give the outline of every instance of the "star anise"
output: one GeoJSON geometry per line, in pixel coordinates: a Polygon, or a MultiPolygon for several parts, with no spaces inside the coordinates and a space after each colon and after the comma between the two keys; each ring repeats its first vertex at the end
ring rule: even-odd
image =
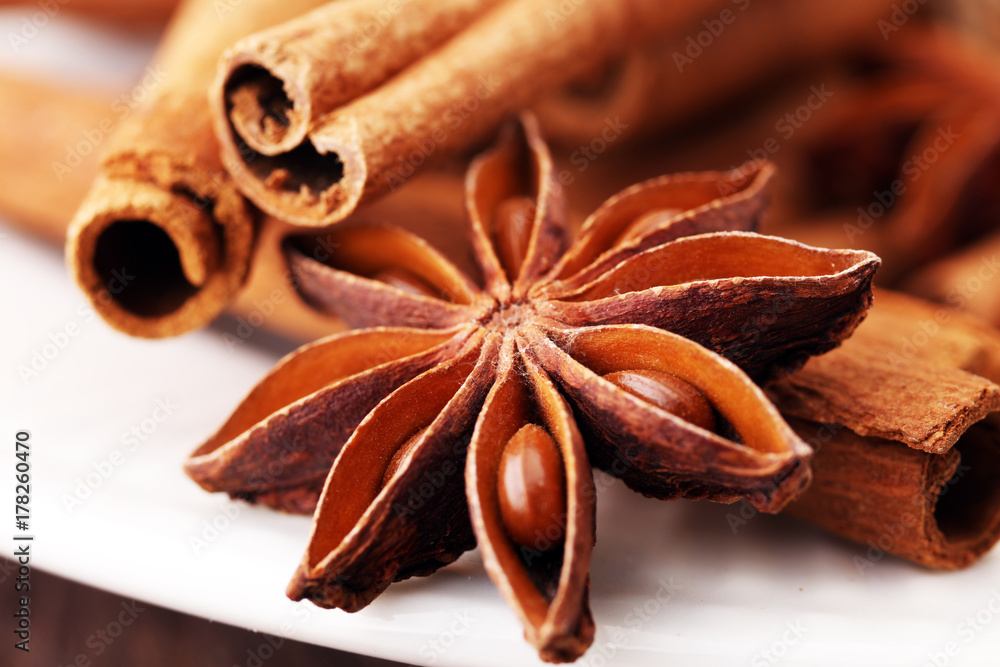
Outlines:
{"type": "Polygon", "coordinates": [[[497,146],[474,161],[466,178],[471,241],[484,286],[479,286],[420,238],[395,226],[339,226],[311,245],[300,242],[288,252],[303,295],[314,305],[364,329],[322,339],[287,356],[251,393],[217,434],[193,454],[186,470],[202,487],[286,509],[308,510],[321,489],[307,552],[288,589],[290,597],[353,611],[365,606],[396,580],[431,573],[479,543],[488,574],[521,618],[528,638],[546,661],[569,661],[581,656],[593,639],[594,627],[588,604],[589,560],[595,537],[593,464],[655,499],[706,498],[727,503],[744,497],[761,511],[777,511],[809,482],[809,453],[752,380],[796,367],[810,355],[830,350],[854,329],[871,301],[870,282],[880,260],[868,252],[823,250],[751,232],[762,212],[772,167],[762,164],[750,175],[709,173],[662,177],[634,186],[611,198],[592,215],[568,250],[565,206],[550,156],[531,118],[507,129],[497,146]]]}
{"type": "Polygon", "coordinates": [[[789,235],[818,238],[876,250],[886,260],[878,280],[926,296],[954,288],[938,280],[922,289],[912,290],[908,279],[923,266],[996,233],[1000,202],[995,185],[1000,174],[1000,63],[994,54],[944,30],[916,26],[888,42],[867,45],[835,67],[830,88],[837,91],[827,108],[803,126],[779,157],[790,176],[786,181],[789,222],[789,235]],[[805,222],[814,229],[802,229],[805,222]]]}

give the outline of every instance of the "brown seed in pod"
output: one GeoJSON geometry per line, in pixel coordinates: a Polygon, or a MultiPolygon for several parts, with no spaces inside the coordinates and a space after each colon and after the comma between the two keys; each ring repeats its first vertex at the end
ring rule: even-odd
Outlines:
{"type": "Polygon", "coordinates": [[[616,245],[623,245],[639,239],[647,234],[652,232],[669,224],[670,221],[683,212],[681,209],[671,208],[651,212],[641,216],[631,223],[616,243],[616,245]]]}
{"type": "Polygon", "coordinates": [[[706,430],[715,431],[715,418],[713,410],[705,396],[689,383],[682,380],[671,374],[659,371],[644,369],[614,371],[601,377],[631,394],[706,430]]]}
{"type": "Polygon", "coordinates": [[[386,283],[409,294],[434,298],[438,297],[438,292],[430,285],[425,281],[411,272],[404,269],[392,268],[388,268],[378,272],[372,276],[373,279],[386,283]]]}
{"type": "Polygon", "coordinates": [[[540,550],[546,550],[555,540],[562,541],[565,532],[562,519],[566,511],[566,487],[562,461],[557,444],[544,428],[536,424],[527,424],[517,431],[507,444],[501,457],[498,476],[498,493],[502,520],[510,538],[521,546],[541,545],[540,550]]]}
{"type": "Polygon", "coordinates": [[[594,487],[589,461],[569,407],[547,376],[509,337],[501,351],[497,379],[478,418],[466,468],[466,483],[471,519],[487,572],[522,621],[526,639],[536,647],[543,660],[559,663],[581,656],[593,639],[594,627],[588,604],[590,555],[594,544],[594,487]],[[518,483],[545,480],[540,496],[527,499],[527,508],[505,515],[504,504],[514,500],[518,483]]]}
{"type": "Polygon", "coordinates": [[[406,466],[413,457],[416,446],[423,434],[427,431],[427,426],[419,430],[406,441],[396,452],[391,458],[383,476],[382,486],[383,488],[395,477],[399,470],[405,468],[406,466]]]}
{"type": "Polygon", "coordinates": [[[533,200],[526,197],[515,196],[502,200],[494,212],[493,236],[499,260],[510,280],[516,279],[521,266],[528,253],[530,238],[530,228],[535,216],[535,205],[533,200]]]}

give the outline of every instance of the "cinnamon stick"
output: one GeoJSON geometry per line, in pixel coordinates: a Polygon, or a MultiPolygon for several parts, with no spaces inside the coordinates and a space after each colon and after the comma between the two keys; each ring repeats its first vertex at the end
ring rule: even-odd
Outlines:
{"type": "Polygon", "coordinates": [[[574,147],[600,136],[608,119],[619,117],[629,125],[628,137],[646,136],[749,91],[757,85],[819,63],[862,42],[882,39],[872,27],[879,18],[891,14],[891,0],[848,0],[831,4],[822,0],[780,0],[764,3],[741,0],[706,8],[702,15],[606,64],[588,80],[579,81],[541,100],[534,108],[550,140],[574,147]]]}
{"type": "Polygon", "coordinates": [[[1000,540],[1000,486],[995,484],[1000,464],[1000,335],[972,316],[885,290],[877,292],[868,318],[838,350],[810,360],[802,370],[771,385],[767,391],[794,429],[818,451],[813,460],[814,481],[808,491],[785,511],[865,545],[854,560],[862,572],[889,552],[934,568],[954,569],[970,565],[1000,540]]]}
{"type": "Polygon", "coordinates": [[[306,11],[318,3],[307,0],[244,0],[236,5],[208,0],[186,0],[175,15],[144,83],[148,102],[121,122],[106,150],[98,178],[71,225],[66,252],[75,277],[97,310],[112,326],[132,335],[150,337],[176,335],[202,325],[217,315],[231,300],[244,281],[249,265],[255,228],[254,212],[237,192],[220,163],[205,94],[221,50],[240,37],[306,11]],[[116,273],[133,277],[109,299],[106,286],[116,273]]]}
{"type": "MultiPolygon", "coordinates": [[[[940,26],[931,28],[913,25],[873,49],[868,47],[843,60],[825,76],[834,92],[828,104],[784,145],[775,159],[784,174],[784,191],[777,197],[788,205],[782,216],[800,227],[827,227],[838,243],[874,250],[884,258],[879,283],[899,287],[910,272],[978,240],[993,230],[1000,205],[994,185],[1000,166],[1000,61],[993,53],[940,26]]],[[[799,232],[790,225],[785,232],[794,236],[799,232]]]]}
{"type": "Polygon", "coordinates": [[[447,40],[500,0],[362,0],[353,2],[331,2],[286,23],[245,38],[223,54],[212,96],[212,113],[228,164],[242,165],[240,138],[257,153],[271,156],[290,151],[303,142],[309,129],[326,113],[373,88],[447,40]]]}
{"type": "MultiPolygon", "coordinates": [[[[345,329],[346,325],[338,318],[320,312],[306,304],[295,287],[282,248],[284,238],[296,232],[295,227],[269,216],[265,216],[253,254],[250,273],[245,285],[227,310],[234,318],[220,324],[228,348],[235,349],[251,339],[258,330],[265,330],[295,341],[308,342],[345,329]]],[[[464,224],[463,179],[450,172],[431,170],[414,177],[412,185],[380,200],[353,216],[348,224],[395,223],[423,237],[474,276],[475,271],[465,236],[453,233],[464,224]]],[[[319,250],[330,249],[330,241],[320,234],[318,244],[319,250]]]]}
{"type": "Polygon", "coordinates": [[[118,116],[112,109],[113,95],[70,88],[36,78],[30,79],[0,71],[0,184],[0,210],[6,222],[20,226],[49,241],[62,243],[66,225],[85,195],[96,172],[98,162],[91,137],[99,136],[102,128],[115,121],[118,116]]]}
{"type": "MultiPolygon", "coordinates": [[[[262,110],[239,113],[239,101],[229,95],[241,90],[227,68],[223,69],[213,93],[225,163],[243,192],[269,214],[303,225],[324,225],[342,220],[363,202],[400,186],[429,159],[464,150],[493,132],[505,116],[634,43],[641,42],[701,14],[714,0],[685,3],[665,3],[653,0],[591,0],[585,3],[527,0],[514,0],[501,4],[399,74],[365,92],[377,77],[363,76],[348,82],[361,89],[339,91],[336,97],[351,100],[313,122],[304,139],[289,150],[269,155],[243,146],[233,131],[247,126],[247,118],[264,118],[262,110]],[[220,110],[238,111],[222,119],[220,110]]],[[[287,109],[260,125],[260,134],[284,139],[281,117],[311,116],[300,98],[313,84],[306,82],[302,91],[286,79],[277,107],[287,109]]],[[[256,52],[281,51],[282,61],[294,59],[279,37],[256,45],[256,52]]],[[[393,45],[393,32],[384,30],[372,38],[393,45]]],[[[324,53],[336,52],[343,44],[327,43],[324,53]]],[[[260,142],[261,136],[244,136],[242,140],[260,142]]],[[[282,72],[270,72],[276,80],[283,80],[282,72]]],[[[338,15],[332,7],[326,18],[338,15]]]]}
{"type": "Polygon", "coordinates": [[[907,292],[937,302],[960,308],[983,319],[996,327],[1000,327],[1000,284],[997,280],[1000,275],[1000,234],[994,232],[956,252],[917,268],[900,286],[907,292]]]}
{"type": "Polygon", "coordinates": [[[0,0],[0,6],[24,6],[36,11],[40,9],[45,16],[50,17],[64,10],[79,15],[129,26],[151,27],[165,23],[180,0],[58,0],[58,2],[40,3],[36,0],[0,0]]]}

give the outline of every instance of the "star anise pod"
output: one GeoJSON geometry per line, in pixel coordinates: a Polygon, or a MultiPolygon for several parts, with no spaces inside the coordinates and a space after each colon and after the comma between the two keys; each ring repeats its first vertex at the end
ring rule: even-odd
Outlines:
{"type": "Polygon", "coordinates": [[[886,261],[878,279],[884,284],[902,286],[922,266],[996,233],[1000,202],[996,186],[1000,171],[1000,64],[995,55],[946,30],[915,26],[887,42],[867,46],[841,63],[830,76],[833,94],[828,107],[803,126],[779,157],[790,176],[786,181],[791,234],[809,236],[801,224],[810,222],[816,237],[878,251],[886,261]]]}
{"type": "Polygon", "coordinates": [[[482,288],[420,238],[395,226],[339,226],[321,239],[290,248],[290,265],[307,300],[363,329],[320,340],[289,355],[251,392],[223,428],[188,460],[187,472],[205,488],[289,509],[307,510],[324,481],[306,554],[289,587],[289,596],[351,611],[363,608],[394,581],[431,573],[479,543],[487,572],[524,623],[527,637],[546,661],[574,661],[592,642],[594,627],[588,604],[589,560],[595,537],[592,465],[605,469],[639,492],[657,498],[706,498],[727,503],[744,497],[761,511],[777,511],[809,482],[809,452],[752,380],[799,366],[808,356],[834,348],[863,319],[878,258],[864,251],[821,250],[748,231],[758,224],[772,167],[763,164],[751,174],[691,174],[657,178],[620,192],[594,212],[568,250],[565,205],[549,154],[531,118],[524,118],[472,164],[466,181],[471,243],[482,274],[482,288]]]}

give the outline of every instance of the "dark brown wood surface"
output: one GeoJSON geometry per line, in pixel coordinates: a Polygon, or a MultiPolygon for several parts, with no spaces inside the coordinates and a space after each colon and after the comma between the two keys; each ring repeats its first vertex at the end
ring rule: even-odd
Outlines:
{"type": "MultiPolygon", "coordinates": [[[[274,637],[176,612],[83,585],[34,569],[31,573],[31,622],[30,653],[25,653],[13,647],[14,640],[4,642],[0,649],[0,665],[15,667],[111,666],[176,667],[278,667],[283,665],[337,667],[401,667],[401,664],[274,637]],[[115,638],[119,617],[130,623],[115,638]]],[[[15,606],[14,580],[16,570],[11,560],[0,558],[0,617],[11,621],[15,606]]],[[[7,638],[13,625],[9,622],[2,627],[7,638]]]]}

